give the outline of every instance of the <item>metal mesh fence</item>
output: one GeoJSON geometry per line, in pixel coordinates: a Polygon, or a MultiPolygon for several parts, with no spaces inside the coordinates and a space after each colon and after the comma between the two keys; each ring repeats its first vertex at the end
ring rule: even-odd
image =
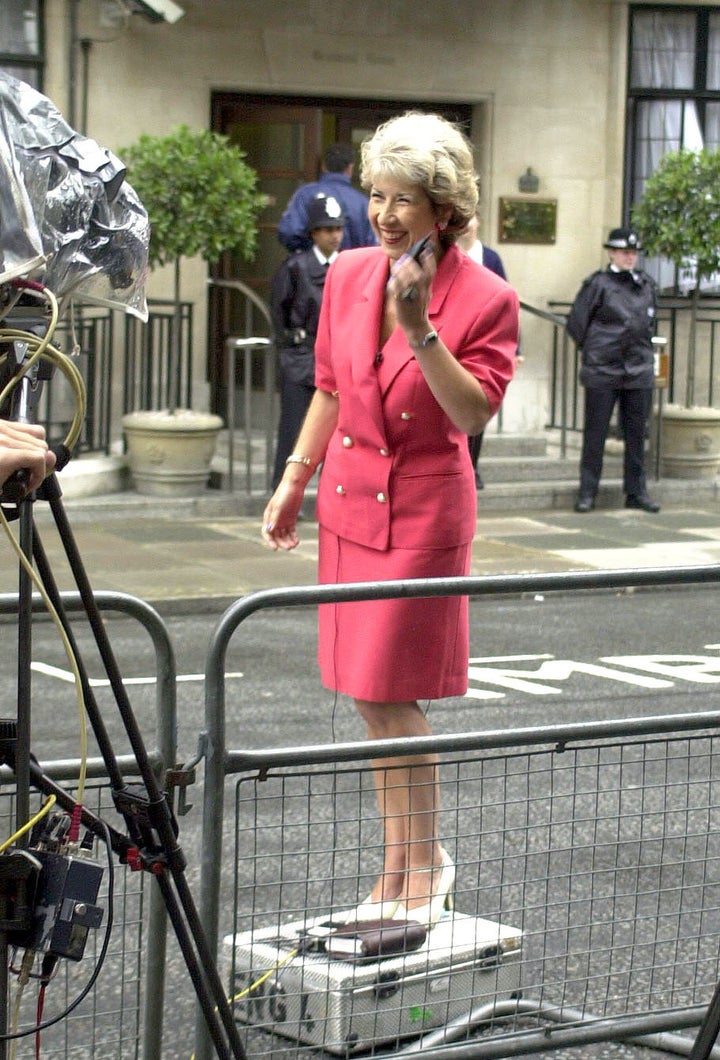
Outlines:
{"type": "MultiPolygon", "coordinates": [[[[145,874],[132,872],[115,861],[112,897],[109,891],[108,855],[102,843],[96,843],[90,855],[104,871],[97,903],[103,910],[103,921],[99,929],[89,931],[82,961],[60,960],[54,975],[43,991],[38,979],[34,977],[20,991],[18,975],[22,952],[11,956],[8,998],[11,1030],[28,1031],[15,1045],[17,1059],[36,1057],[36,1044],[44,1060],[132,1060],[140,1055],[145,963],[143,954],[146,914],[145,874]],[[66,1016],[67,1010],[82,993],[101,961],[99,974],[87,997],[66,1016]],[[114,921],[105,958],[101,955],[111,906],[114,921]],[[58,1021],[41,1031],[37,1043],[32,1028],[40,1021],[58,1021]]],[[[92,783],[85,788],[85,806],[95,814],[111,820],[114,812],[108,784],[92,783]]],[[[0,832],[9,835],[14,831],[15,794],[12,787],[4,784],[0,801],[0,832]]],[[[33,976],[40,972],[41,954],[34,964],[33,976]]],[[[34,810],[40,809],[42,798],[33,796],[34,810]]]]}
{"type": "Polygon", "coordinates": [[[236,786],[233,908],[223,922],[223,960],[250,1057],[409,1050],[418,1037],[450,1022],[456,1039],[471,1036],[474,1056],[512,1055],[499,1050],[522,1041],[527,1052],[548,1050],[549,1026],[559,1045],[564,1030],[583,1025],[598,1042],[614,1035],[613,1023],[630,1020],[635,1034],[699,1024],[720,973],[720,782],[715,731],[634,737],[630,728],[626,737],[569,744],[547,735],[542,745],[524,751],[513,745],[490,751],[442,754],[442,841],[456,863],[455,908],[432,929],[424,945],[412,953],[368,963],[332,957],[319,933],[338,926],[370,889],[382,862],[382,843],[369,765],[268,767],[241,777],[236,786]]]}

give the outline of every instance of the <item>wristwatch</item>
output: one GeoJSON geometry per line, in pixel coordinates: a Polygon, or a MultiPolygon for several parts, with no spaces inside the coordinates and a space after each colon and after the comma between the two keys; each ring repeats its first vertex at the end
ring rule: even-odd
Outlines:
{"type": "Polygon", "coordinates": [[[438,341],[439,336],[437,331],[433,329],[427,333],[423,339],[417,342],[409,341],[410,347],[414,349],[422,349],[438,341]]]}

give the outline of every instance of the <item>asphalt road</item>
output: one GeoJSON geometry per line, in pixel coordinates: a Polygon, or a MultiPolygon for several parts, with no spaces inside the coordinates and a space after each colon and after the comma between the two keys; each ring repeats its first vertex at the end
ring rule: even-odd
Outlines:
{"type": "MultiPolygon", "coordinates": [[[[467,696],[431,705],[429,715],[436,734],[543,727],[572,722],[720,710],[720,634],[717,627],[716,594],[710,589],[683,589],[477,600],[471,606],[470,688],[467,696]]],[[[309,608],[255,613],[233,636],[226,661],[226,713],[228,745],[232,748],[290,747],[362,739],[362,731],[350,703],[320,687],[315,666],[315,613],[309,608]]],[[[67,662],[51,623],[41,621],[33,630],[32,750],[42,760],[78,757],[77,712],[67,674],[67,662]]],[[[178,762],[192,759],[205,724],[203,678],[208,647],[220,615],[205,614],[167,619],[166,625],[175,650],[178,672],[178,762]]],[[[154,740],[156,695],[153,656],[146,633],[129,620],[109,617],[106,625],[141,728],[150,747],[154,740]]],[[[189,1007],[193,998],[182,959],[171,941],[168,960],[167,1060],[188,1056],[189,1007]]],[[[96,686],[98,702],[117,754],[129,748],[89,636],[78,630],[79,649],[96,686]]],[[[180,819],[181,841],[188,857],[188,879],[195,893],[198,887],[201,788],[189,791],[193,809],[180,819]]],[[[12,623],[4,624],[0,657],[0,684],[10,717],[17,686],[17,647],[12,623]]],[[[670,1054],[616,1043],[557,1052],[558,1057],[663,1057],[670,1054]]],[[[223,903],[232,902],[230,873],[224,875],[223,903]]]]}
{"type": "MultiPolygon", "coordinates": [[[[541,598],[475,600],[471,606],[470,688],[466,697],[433,703],[429,709],[435,732],[457,732],[715,709],[720,701],[720,634],[716,619],[716,596],[712,589],[677,588],[668,590],[545,596],[541,598]]],[[[234,632],[226,659],[226,714],[229,746],[242,749],[362,738],[362,731],[349,702],[320,687],[315,664],[315,615],[312,609],[298,608],[254,614],[234,632]]],[[[42,759],[77,756],[77,739],[73,709],[65,718],[62,703],[74,704],[66,656],[51,624],[45,621],[33,627],[32,750],[42,759]]],[[[165,624],[175,652],[178,675],[178,748],[181,761],[192,757],[204,724],[204,676],[208,647],[221,616],[204,614],[166,619],[165,624]]],[[[106,625],[142,731],[152,745],[155,695],[153,650],[146,633],[132,621],[111,616],[106,625]]],[[[118,754],[128,749],[90,636],[76,626],[79,644],[118,754]]],[[[6,704],[13,705],[16,696],[18,647],[13,623],[4,625],[0,655],[0,684],[6,704]]]]}

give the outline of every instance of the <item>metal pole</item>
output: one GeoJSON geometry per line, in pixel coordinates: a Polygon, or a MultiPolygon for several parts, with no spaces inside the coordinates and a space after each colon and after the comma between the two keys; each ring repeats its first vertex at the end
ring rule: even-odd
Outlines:
{"type": "Polygon", "coordinates": [[[562,459],[565,459],[567,454],[567,411],[568,375],[568,348],[569,342],[567,332],[563,330],[562,334],[561,351],[561,360],[562,364],[561,379],[561,437],[560,454],[562,459]]]}
{"type": "Polygon", "coordinates": [[[67,119],[70,126],[75,128],[77,120],[77,70],[78,24],[79,0],[69,0],[69,38],[68,61],[68,110],[67,119]]]}
{"type": "Polygon", "coordinates": [[[254,350],[254,345],[245,345],[243,358],[244,366],[244,416],[246,459],[246,493],[249,497],[252,492],[252,357],[254,350]]]}
{"type": "Polygon", "coordinates": [[[235,361],[234,354],[236,341],[233,337],[226,339],[227,368],[228,376],[228,403],[227,416],[228,438],[228,489],[232,494],[234,486],[234,441],[235,419],[235,361]]]}
{"type": "MultiPolygon", "coordinates": [[[[228,337],[226,343],[228,366],[228,409],[227,413],[228,433],[228,490],[232,492],[234,488],[234,442],[236,389],[235,384],[235,356],[240,350],[243,354],[243,386],[244,426],[246,453],[246,491],[249,497],[252,492],[252,358],[257,349],[268,350],[273,345],[270,339],[263,337],[250,337],[246,338],[228,337]]],[[[272,439],[272,428],[268,425],[268,440],[272,439]]],[[[274,388],[274,366],[271,374],[272,384],[274,388]]],[[[266,375],[266,388],[269,379],[266,375]]],[[[266,467],[266,475],[270,474],[266,467]]]]}

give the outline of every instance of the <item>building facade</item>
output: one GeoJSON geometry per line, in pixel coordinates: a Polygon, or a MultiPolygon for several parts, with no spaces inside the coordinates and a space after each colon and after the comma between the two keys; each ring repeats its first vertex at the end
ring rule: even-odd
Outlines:
{"type": "MultiPolygon", "coordinates": [[[[261,235],[261,257],[256,270],[259,286],[279,255],[273,227],[294,185],[315,175],[322,147],[335,137],[359,141],[388,113],[413,107],[438,108],[465,121],[474,145],[481,181],[482,239],[497,248],[522,301],[539,308],[571,299],[583,277],[606,261],[601,242],[608,229],[622,222],[658,154],[703,135],[713,144],[715,115],[715,37],[720,38],[720,4],[629,3],[623,0],[367,0],[180,0],[183,16],[173,23],[148,21],[134,0],[14,0],[26,23],[36,16],[37,65],[25,54],[19,67],[6,52],[1,63],[17,76],[32,77],[75,127],[118,153],[142,133],[162,134],[179,123],[228,131],[263,173],[263,187],[271,196],[261,235]]],[[[525,313],[521,322],[524,361],[508,393],[503,414],[505,431],[541,431],[548,420],[549,325],[525,313]]],[[[211,392],[213,338],[206,313],[206,265],[197,260],[184,270],[184,297],[196,303],[194,351],[197,404],[219,401],[211,392]]],[[[149,295],[168,298],[171,278],[161,270],[150,277],[149,295]]]]}

